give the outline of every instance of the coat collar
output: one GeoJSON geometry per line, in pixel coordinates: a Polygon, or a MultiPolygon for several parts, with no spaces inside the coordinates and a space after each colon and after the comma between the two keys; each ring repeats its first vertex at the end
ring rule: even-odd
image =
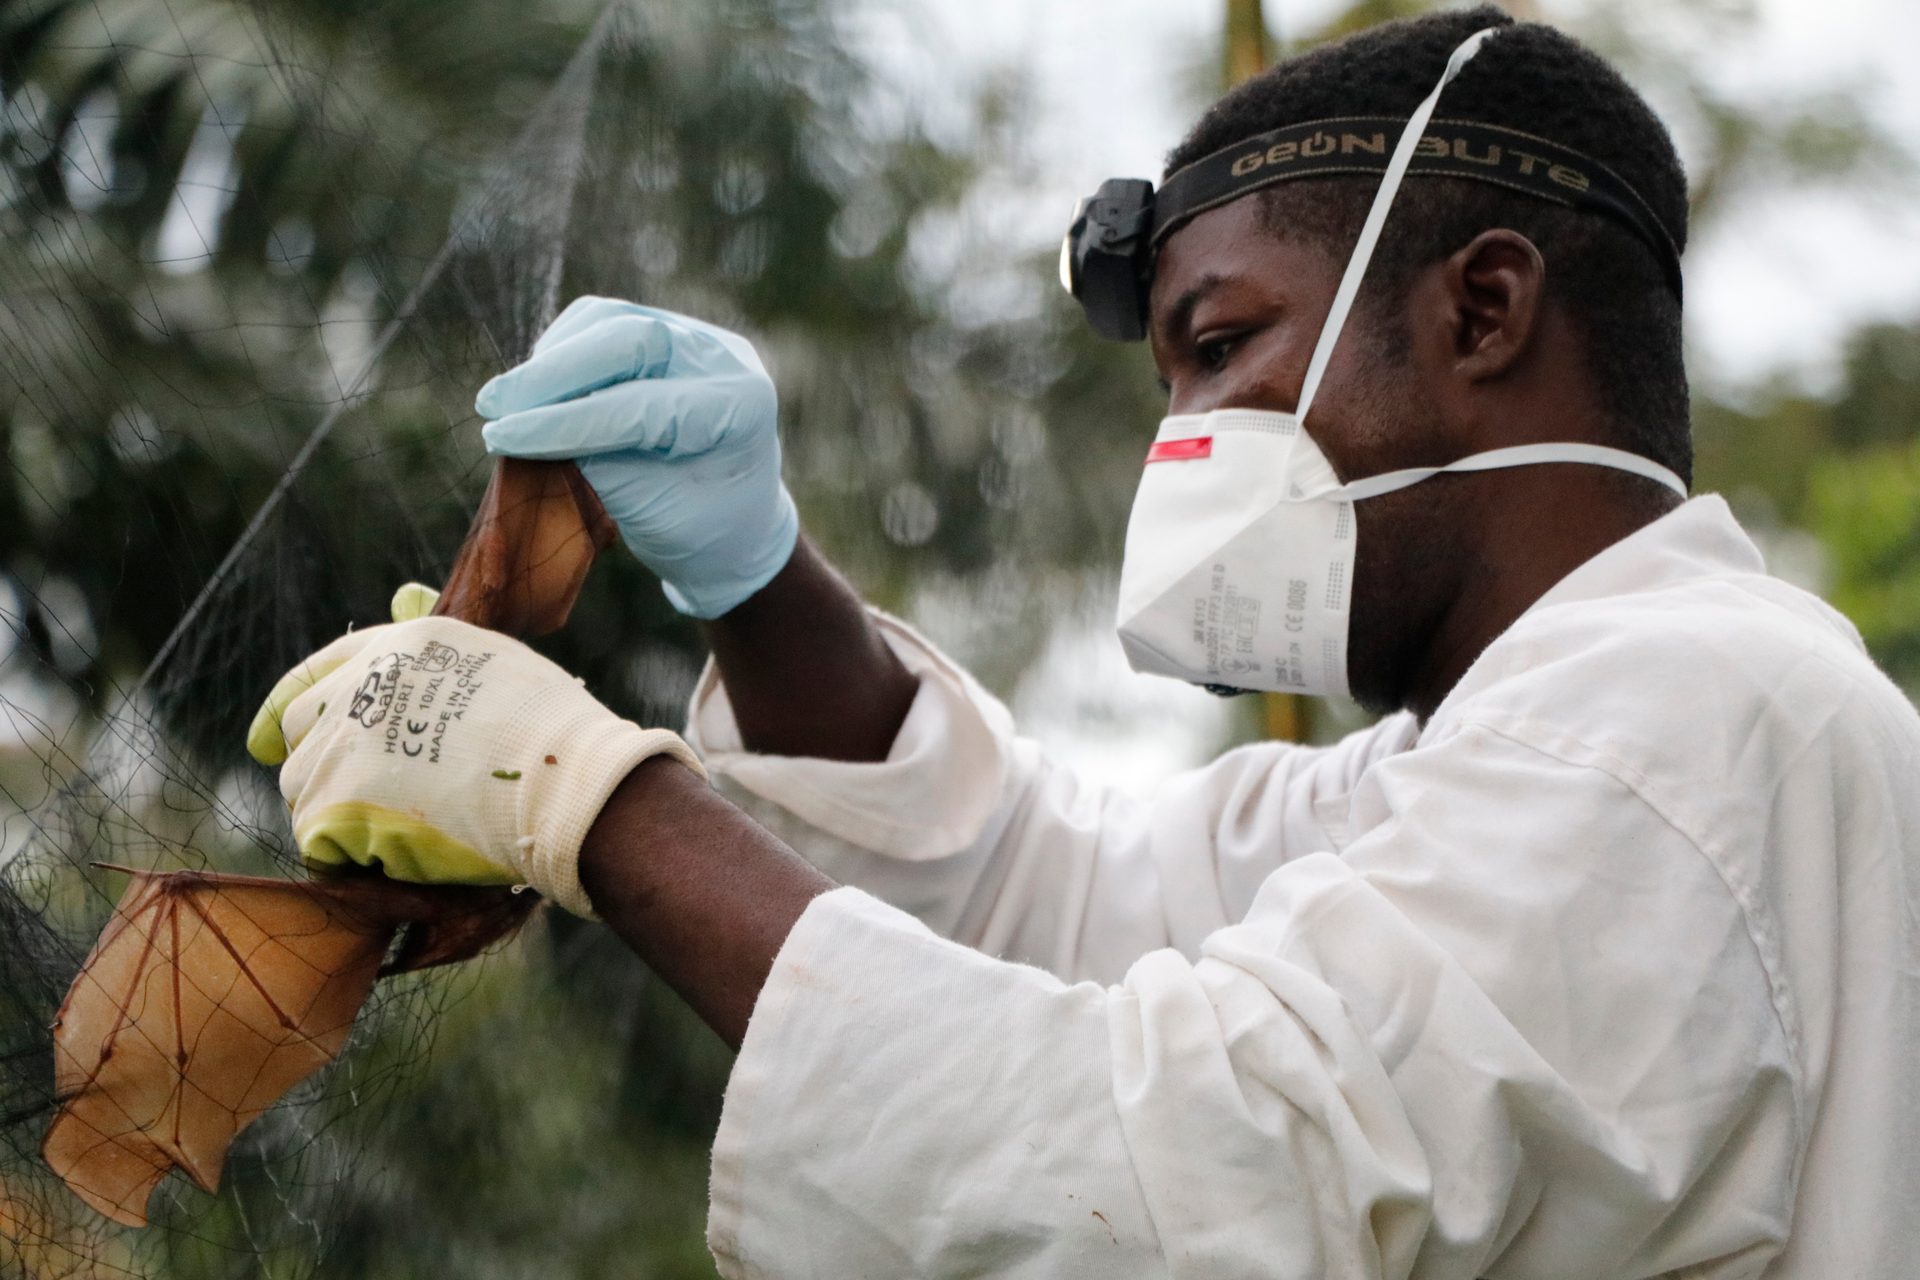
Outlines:
{"type": "Polygon", "coordinates": [[[1589,559],[1563,578],[1528,609],[1528,615],[1554,605],[1654,591],[1691,580],[1732,575],[1767,573],[1762,554],[1718,493],[1697,496],[1589,559]]]}

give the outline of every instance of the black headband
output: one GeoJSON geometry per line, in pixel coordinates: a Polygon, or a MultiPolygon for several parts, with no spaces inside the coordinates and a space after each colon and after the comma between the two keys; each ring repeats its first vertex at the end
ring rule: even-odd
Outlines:
{"type": "MultiPolygon", "coordinates": [[[[1654,254],[1676,296],[1681,294],[1680,252],[1673,237],[1634,188],[1602,164],[1568,148],[1519,131],[1483,123],[1437,119],[1430,122],[1411,160],[1407,174],[1459,177],[1498,185],[1572,208],[1609,216],[1641,239],[1654,254]]],[[[1190,164],[1169,177],[1154,197],[1150,245],[1156,249],[1169,234],[1197,215],[1258,189],[1291,179],[1384,172],[1406,120],[1381,117],[1341,117],[1291,125],[1235,143],[1190,164]]]]}

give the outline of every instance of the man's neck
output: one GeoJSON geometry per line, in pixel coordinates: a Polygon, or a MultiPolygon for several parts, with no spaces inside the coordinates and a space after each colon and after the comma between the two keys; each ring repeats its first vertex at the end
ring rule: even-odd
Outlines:
{"type": "Polygon", "coordinates": [[[1413,681],[1407,704],[1423,726],[1485,649],[1565,577],[1603,551],[1680,506],[1681,499],[1658,488],[1654,482],[1588,467],[1565,466],[1504,473],[1496,490],[1484,496],[1480,509],[1488,512],[1476,540],[1481,553],[1463,572],[1462,586],[1442,618],[1413,681]]]}

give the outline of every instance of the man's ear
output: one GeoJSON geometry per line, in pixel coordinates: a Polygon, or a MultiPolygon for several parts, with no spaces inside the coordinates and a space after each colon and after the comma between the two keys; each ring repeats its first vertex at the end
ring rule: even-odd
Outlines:
{"type": "Polygon", "coordinates": [[[1546,268],[1543,257],[1531,240],[1517,231],[1496,228],[1482,233],[1446,261],[1442,277],[1453,313],[1455,371],[1472,382],[1501,376],[1522,358],[1537,336],[1546,283],[1546,268]]]}

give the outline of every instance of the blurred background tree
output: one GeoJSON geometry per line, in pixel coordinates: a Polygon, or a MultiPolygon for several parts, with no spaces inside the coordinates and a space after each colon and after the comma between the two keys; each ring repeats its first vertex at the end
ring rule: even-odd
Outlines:
{"type": "MultiPolygon", "coordinates": [[[[510,143],[543,110],[603,12],[587,0],[11,0],[0,12],[0,443],[0,800],[39,813],[134,698],[212,792],[257,794],[261,780],[236,750],[257,690],[347,619],[372,622],[393,582],[443,571],[485,475],[470,394],[532,339],[542,293],[613,292],[706,316],[754,335],[779,380],[791,478],[807,524],[875,602],[923,620],[1000,690],[1087,722],[1108,713],[1064,636],[1101,626],[1143,444],[1162,406],[1143,353],[1092,340],[1053,282],[1052,255],[1012,255],[965,216],[1033,121],[1018,69],[982,82],[957,142],[858,52],[859,0],[647,0],[600,40],[582,102],[580,161],[553,225],[558,279],[463,236],[490,183],[566,144],[564,128],[510,143]],[[341,423],[145,686],[146,672],[321,421],[341,423]],[[385,326],[404,315],[400,337],[355,381],[385,326]]],[[[595,931],[560,920],[363,1043],[345,1075],[383,1081],[376,1124],[334,1130],[335,1093],[292,1108],[239,1154],[217,1210],[161,1252],[167,1275],[287,1274],[704,1275],[705,1149],[716,1121],[727,1056],[632,960],[595,931]],[[287,1211],[271,1151],[292,1125],[336,1186],[320,1234],[262,1242],[247,1216],[287,1211]]],[[[1920,325],[1879,324],[1856,334],[1839,384],[1816,395],[1785,379],[1701,394],[1696,411],[1700,487],[1728,492],[1783,571],[1829,592],[1908,689],[1920,689],[1920,325]]],[[[1717,43],[1756,19],[1750,6],[1634,3],[1569,11],[1568,26],[1619,60],[1672,120],[1695,173],[1697,230],[1737,217],[1757,194],[1812,182],[1840,191],[1905,190],[1910,167],[1846,87],[1755,107],[1701,73],[1717,43]]],[[[673,722],[698,671],[695,638],[629,558],[604,562],[554,655],[631,715],[673,722]]],[[[1312,30],[1290,31],[1250,0],[1220,0],[1221,32],[1186,68],[1195,111],[1257,62],[1429,4],[1365,0],[1312,30]]],[[[1248,700],[1205,747],[1269,733],[1326,738],[1358,722],[1337,706],[1313,722],[1248,700]]],[[[150,860],[215,856],[183,834],[154,844],[150,860]]],[[[38,838],[32,822],[0,827],[0,862],[38,838]]],[[[199,1193],[173,1190],[165,1211],[184,1223],[199,1193]]],[[[165,827],[157,794],[139,821],[165,827]]]]}

